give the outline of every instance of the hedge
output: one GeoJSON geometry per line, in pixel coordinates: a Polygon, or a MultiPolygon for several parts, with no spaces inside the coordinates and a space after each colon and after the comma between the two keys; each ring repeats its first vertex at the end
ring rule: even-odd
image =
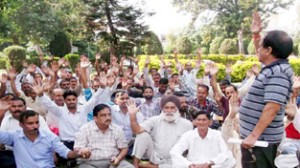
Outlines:
{"type": "MultiPolygon", "coordinates": [[[[219,68],[218,80],[224,79],[225,77],[225,67],[226,63],[232,61],[232,71],[231,75],[232,79],[232,82],[240,82],[244,79],[246,75],[246,71],[251,68],[254,64],[260,65],[260,63],[257,58],[258,57],[253,56],[249,56],[245,57],[241,55],[232,55],[228,56],[222,55],[210,55],[206,56],[203,56],[203,59],[211,60],[217,63],[217,65],[219,68]]],[[[300,59],[298,58],[291,58],[289,61],[294,71],[295,75],[300,75],[300,59]]],[[[159,56],[153,55],[155,56],[150,56],[150,62],[149,67],[151,68],[155,68],[159,69],[160,65],[160,63],[159,56]]],[[[191,59],[182,59],[186,57],[185,55],[179,55],[179,62],[183,65],[188,62],[191,62],[193,67],[195,65],[195,61],[194,57],[191,59]]],[[[175,72],[177,72],[174,59],[171,57],[166,57],[165,62],[171,62],[172,64],[171,68],[175,72]]],[[[145,55],[141,55],[140,58],[139,66],[140,70],[142,70],[144,66],[146,57],[148,57],[145,55]]],[[[198,78],[203,76],[205,66],[202,62],[202,64],[199,71],[197,74],[198,78]]]]}

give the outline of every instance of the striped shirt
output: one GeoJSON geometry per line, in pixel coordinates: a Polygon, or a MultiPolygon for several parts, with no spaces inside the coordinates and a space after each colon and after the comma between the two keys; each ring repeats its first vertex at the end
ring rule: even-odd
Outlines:
{"type": "Polygon", "coordinates": [[[91,155],[89,159],[90,160],[102,160],[111,159],[112,157],[116,157],[119,153],[119,149],[123,148],[127,148],[127,143],[124,132],[121,128],[114,124],[110,124],[109,128],[104,132],[101,131],[97,126],[95,122],[96,121],[90,121],[81,127],[79,131],[76,135],[75,144],[74,143],[74,148],[79,148],[86,147],[91,149],[91,155]]]}
{"type": "Polygon", "coordinates": [[[256,78],[249,91],[243,100],[240,107],[240,134],[242,138],[247,137],[254,129],[262,113],[265,106],[268,102],[276,103],[281,105],[280,109],[275,117],[269,125],[263,132],[258,139],[266,141],[270,143],[279,143],[282,139],[284,131],[284,108],[289,98],[292,91],[292,87],[293,81],[292,82],[293,71],[288,62],[288,60],[278,60],[264,67],[256,78]]]}

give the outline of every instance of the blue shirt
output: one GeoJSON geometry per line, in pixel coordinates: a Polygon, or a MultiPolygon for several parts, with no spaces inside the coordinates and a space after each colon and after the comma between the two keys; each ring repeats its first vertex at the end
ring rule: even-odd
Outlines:
{"type": "Polygon", "coordinates": [[[55,167],[54,163],[53,154],[54,151],[64,158],[67,158],[67,155],[70,150],[61,142],[58,137],[49,131],[43,130],[39,130],[39,134],[37,138],[34,142],[30,141],[24,134],[22,129],[17,131],[0,131],[0,143],[7,145],[13,146],[13,151],[15,158],[17,167],[24,168],[49,168],[55,167]]]}

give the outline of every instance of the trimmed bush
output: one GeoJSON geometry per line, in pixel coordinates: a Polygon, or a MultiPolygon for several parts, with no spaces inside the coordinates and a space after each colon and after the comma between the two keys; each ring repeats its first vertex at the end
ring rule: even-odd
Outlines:
{"type": "Polygon", "coordinates": [[[298,49],[299,44],[295,43],[294,42],[293,49],[293,54],[297,56],[299,52],[298,49]]]}
{"type": "Polygon", "coordinates": [[[238,53],[238,49],[237,42],[235,39],[225,39],[221,44],[220,48],[219,49],[219,53],[222,54],[236,54],[238,53]]]}
{"type": "Polygon", "coordinates": [[[209,53],[212,54],[219,54],[219,49],[223,40],[223,38],[221,37],[217,37],[215,38],[214,38],[210,44],[210,46],[209,53]]]}
{"type": "Polygon", "coordinates": [[[64,32],[60,32],[54,35],[54,39],[50,42],[49,46],[49,50],[51,54],[57,56],[62,57],[67,54],[71,52],[71,44],[67,36],[64,32]]]}
{"type": "Polygon", "coordinates": [[[13,45],[15,46],[10,46],[4,49],[4,53],[5,53],[9,60],[10,65],[15,68],[16,68],[17,72],[21,72],[21,71],[23,68],[22,62],[25,60],[26,60],[26,52],[25,48],[22,48],[24,47],[13,45]]]}
{"type": "Polygon", "coordinates": [[[70,67],[74,73],[77,63],[81,62],[80,61],[80,56],[77,54],[66,54],[64,58],[69,61],[70,67]]]}
{"type": "Polygon", "coordinates": [[[158,54],[162,54],[163,52],[162,44],[161,43],[158,37],[155,33],[151,32],[149,32],[146,34],[145,41],[145,45],[142,46],[143,53],[144,53],[148,55],[158,54]]]}
{"type": "Polygon", "coordinates": [[[182,37],[177,41],[176,45],[179,53],[186,54],[190,54],[192,51],[192,44],[190,40],[189,41],[188,37],[182,37]]]}

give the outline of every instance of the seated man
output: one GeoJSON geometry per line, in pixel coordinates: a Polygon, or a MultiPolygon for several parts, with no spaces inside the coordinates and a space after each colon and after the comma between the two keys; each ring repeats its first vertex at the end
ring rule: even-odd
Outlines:
{"type": "Polygon", "coordinates": [[[194,130],[191,130],[183,134],[181,138],[178,142],[172,149],[170,152],[173,164],[172,168],[194,168],[199,167],[204,168],[208,168],[212,167],[217,168],[232,168],[235,164],[235,160],[232,154],[228,149],[225,142],[222,137],[221,132],[214,130],[210,129],[209,126],[211,123],[211,119],[210,121],[211,116],[205,112],[200,111],[193,115],[193,122],[196,127],[194,130]],[[188,149],[188,153],[186,158],[181,155],[188,149]]]}
{"type": "Polygon", "coordinates": [[[4,131],[0,131],[0,143],[2,143],[13,147],[13,151],[15,158],[17,167],[24,167],[28,168],[39,167],[55,167],[54,162],[53,155],[53,151],[57,152],[61,156],[65,158],[76,158],[80,156],[89,156],[89,152],[85,150],[83,154],[82,151],[71,151],[60,141],[58,137],[49,131],[41,129],[39,129],[39,115],[37,112],[30,110],[26,110],[20,114],[19,121],[21,126],[23,130],[20,130],[8,132],[4,131]]]}
{"type": "Polygon", "coordinates": [[[191,122],[181,117],[179,111],[180,107],[180,103],[179,99],[175,96],[171,95],[172,96],[164,96],[161,100],[161,106],[162,112],[159,116],[155,116],[150,118],[144,122],[140,124],[137,121],[137,115],[138,109],[133,101],[129,100],[127,104],[130,115],[130,120],[132,129],[135,134],[138,134],[136,138],[133,150],[134,162],[135,168],[144,167],[153,167],[155,168],[164,166],[165,167],[171,167],[171,160],[169,152],[173,146],[180,138],[182,134],[193,128],[191,122]],[[150,160],[150,165],[140,165],[139,162],[141,158],[145,158],[150,160]]]}
{"type": "Polygon", "coordinates": [[[74,149],[88,148],[92,151],[91,156],[88,160],[80,160],[79,163],[80,164],[79,168],[95,168],[93,167],[106,168],[114,167],[121,168],[133,168],[133,165],[124,160],[128,150],[128,147],[124,132],[120,127],[116,125],[111,123],[112,118],[111,113],[110,107],[104,104],[100,104],[94,107],[93,112],[94,120],[91,121],[82,126],[76,136],[75,140],[74,149]]]}

